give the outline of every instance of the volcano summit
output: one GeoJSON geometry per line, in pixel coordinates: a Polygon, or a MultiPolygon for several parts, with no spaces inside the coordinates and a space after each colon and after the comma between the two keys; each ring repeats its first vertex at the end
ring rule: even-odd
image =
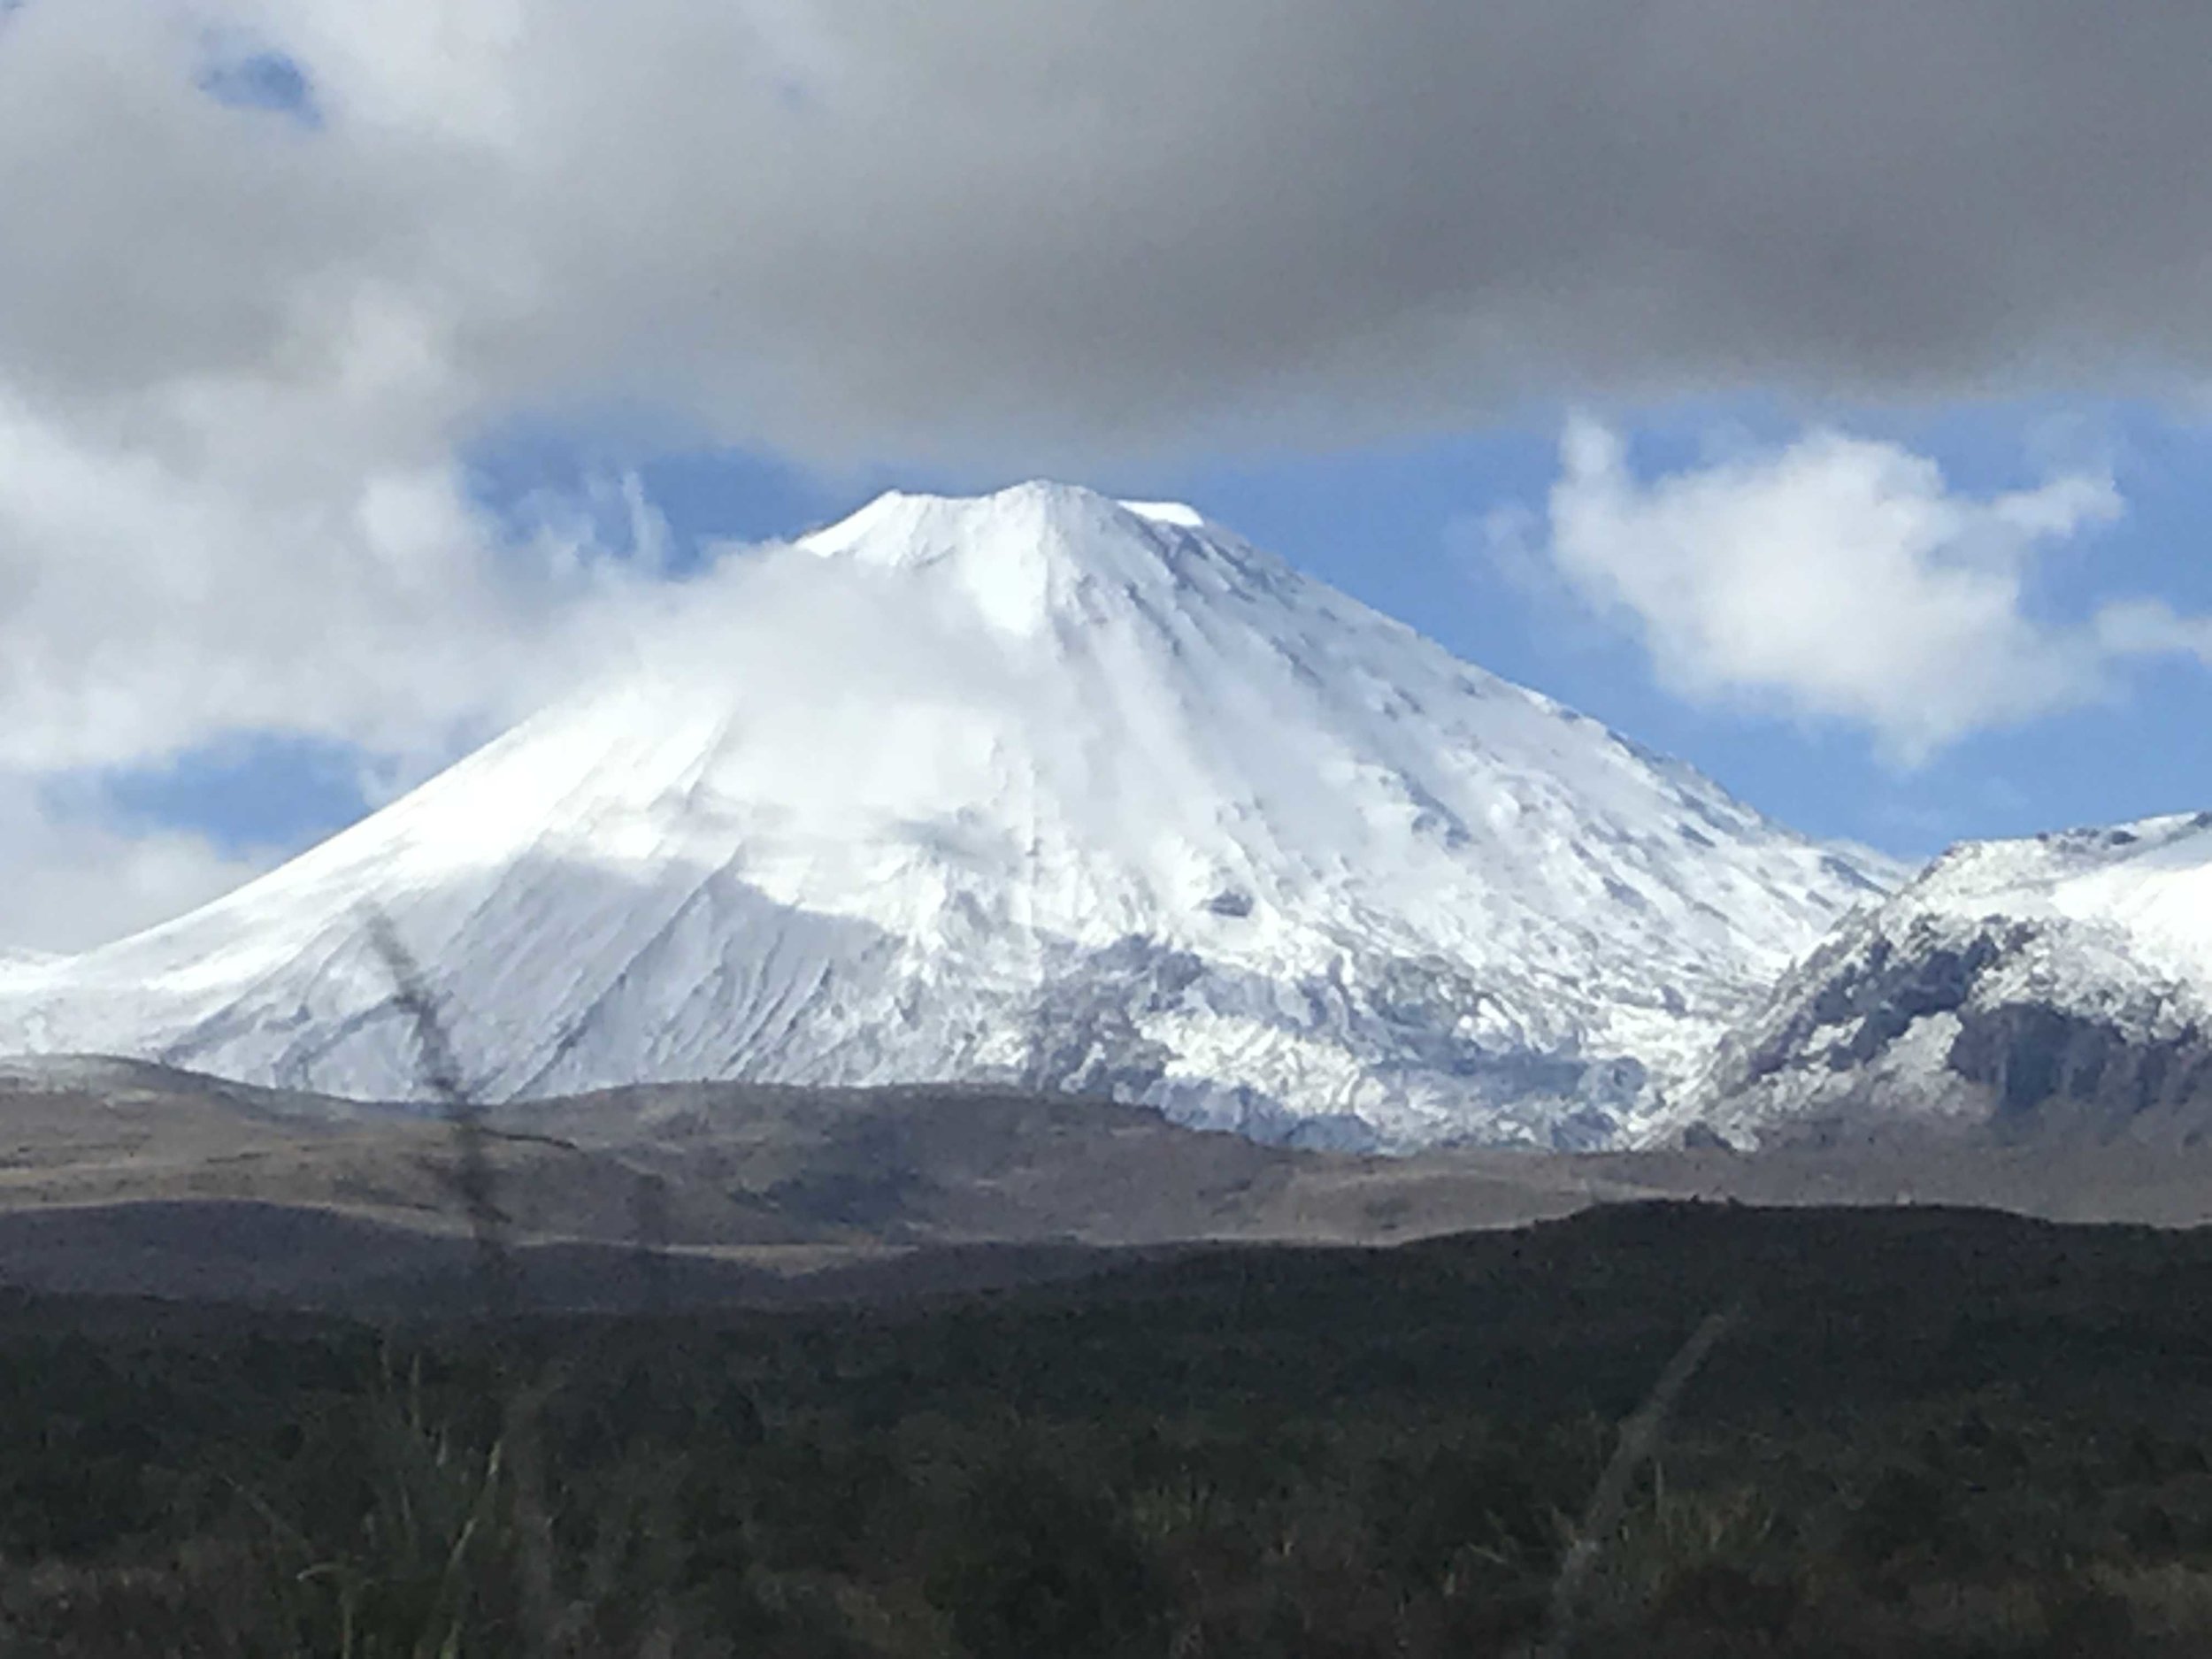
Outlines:
{"type": "Polygon", "coordinates": [[[1770,823],[1701,776],[1479,669],[1179,506],[1118,503],[1079,488],[1033,483],[974,500],[895,495],[790,544],[734,555],[684,589],[685,611],[630,663],[295,862],[183,918],[73,958],[0,962],[0,1048],[137,1056],[268,1085],[388,1098],[412,1087],[411,1034],[363,927],[367,906],[385,911],[447,1001],[460,1055],[489,1096],[504,1100],[629,1082],[724,1078],[826,1084],[959,1080],[1110,1094],[1266,1138],[1398,1148],[1455,1140],[1611,1144],[1659,1118],[1720,1033],[1849,909],[1883,895],[1896,873],[1872,856],[1812,842],[1770,823]]]}

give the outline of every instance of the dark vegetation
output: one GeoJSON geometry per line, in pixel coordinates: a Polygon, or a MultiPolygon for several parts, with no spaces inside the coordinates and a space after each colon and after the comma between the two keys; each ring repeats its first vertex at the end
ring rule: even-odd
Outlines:
{"type": "Polygon", "coordinates": [[[1694,1329],[1733,1310],[1618,1508],[1601,1519],[1574,1616],[1550,1651],[1614,1655],[2175,1655],[2212,1652],[2212,1234],[2060,1227],[1965,1210],[1776,1211],[1657,1204],[1380,1251],[1240,1248],[1141,1263],[1079,1281],[882,1306],[617,1316],[535,1312],[408,1325],[203,1306],[12,1296],[0,1302],[0,1655],[706,1655],[1082,1659],[1086,1655],[1463,1655],[1542,1651],[1552,1592],[1617,1440],[1694,1329]]]}

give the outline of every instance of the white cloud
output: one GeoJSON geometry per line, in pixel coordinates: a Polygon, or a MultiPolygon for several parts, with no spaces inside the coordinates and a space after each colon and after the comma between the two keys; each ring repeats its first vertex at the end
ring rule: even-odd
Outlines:
{"type": "Polygon", "coordinates": [[[1791,443],[1647,480],[1636,476],[1619,438],[1586,419],[1571,425],[1562,443],[1562,469],[1535,544],[1548,566],[1586,603],[1638,633],[1663,685],[1694,702],[1737,703],[1855,724],[1871,732],[1893,760],[1915,765],[1970,733],[2025,720],[2105,695],[2121,657],[2212,647],[2212,623],[2180,618],[2154,603],[2116,603],[2085,624],[2044,620],[2031,603],[2037,561],[2123,511],[2111,479],[2085,473],[2058,477],[2034,488],[1979,499],[1954,489],[1933,462],[1896,445],[1821,430],[1791,443]]]}
{"type": "Polygon", "coordinates": [[[0,396],[0,766],[41,771],[142,764],[233,731],[278,730],[404,753],[439,749],[460,721],[514,717],[554,687],[642,599],[639,572],[601,563],[559,534],[515,546],[472,501],[450,464],[367,465],[341,479],[257,478],[211,455],[188,469],[28,413],[0,396]]]}
{"type": "MultiPolygon", "coordinates": [[[[608,484],[595,499],[548,503],[534,526],[497,523],[472,497],[457,465],[442,456],[406,463],[364,447],[338,465],[311,451],[332,424],[277,394],[244,387],[203,392],[197,454],[179,458],[98,419],[31,407],[0,383],[0,774],[18,780],[0,810],[0,944],[84,944],[165,918],[262,867],[268,856],[234,857],[191,836],[101,824],[88,798],[57,810],[40,779],[156,765],[236,733],[277,733],[359,746],[365,777],[407,782],[562,690],[675,595],[657,591],[661,527],[632,485],[608,484]],[[618,564],[600,556],[611,545],[634,556],[618,564]]],[[[134,412],[163,412],[159,399],[144,397],[134,412]]]]}
{"type": "Polygon", "coordinates": [[[9,875],[0,885],[0,960],[10,947],[64,952],[89,947],[173,916],[222,894],[273,865],[277,850],[228,852],[192,833],[142,828],[124,829],[55,804],[35,779],[0,773],[0,865],[9,875]]]}

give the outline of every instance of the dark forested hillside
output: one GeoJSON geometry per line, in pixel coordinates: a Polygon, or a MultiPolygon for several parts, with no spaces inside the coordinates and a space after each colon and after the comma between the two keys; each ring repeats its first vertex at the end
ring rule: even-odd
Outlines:
{"type": "Polygon", "coordinates": [[[1729,1655],[2200,1653],[2212,1639],[2212,1236],[2126,1229],[2072,1229],[1962,1210],[1800,1211],[1669,1205],[1601,1210],[1560,1223],[1378,1251],[1248,1247],[1135,1264],[1075,1281],[897,1303],[626,1318],[556,1316],[389,1325],[207,1307],[12,1296],[0,1315],[0,1652],[98,1655],[455,1654],[895,1655],[1436,1655],[1531,1651],[1729,1655]],[[1701,1321],[1734,1313],[1595,1545],[1587,1586],[1547,1637],[1553,1586],[1625,1418],[1701,1321]]]}

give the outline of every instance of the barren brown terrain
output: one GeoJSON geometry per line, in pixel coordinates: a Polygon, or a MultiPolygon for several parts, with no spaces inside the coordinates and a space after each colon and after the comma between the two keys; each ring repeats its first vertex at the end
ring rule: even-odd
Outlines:
{"type": "MultiPolygon", "coordinates": [[[[762,1301],[1058,1276],[1122,1250],[1215,1242],[1380,1244],[1554,1218],[1599,1204],[1669,1197],[1770,1205],[1965,1204],[2051,1219],[2185,1226],[2212,1220],[2212,1149],[2116,1140],[2005,1145],[1984,1136],[1820,1135],[1755,1155],[1711,1149],[1575,1155],[1483,1148],[1394,1159],[1294,1150],[1179,1127],[1150,1111],[1103,1101],[940,1087],[840,1092],[708,1084],[630,1089],[502,1107],[488,1118],[486,1148],[505,1230],[536,1295],[564,1304],[619,1302],[639,1294],[641,1245],[661,1263],[655,1294],[762,1301]]],[[[472,1258],[468,1221],[454,1188],[452,1131],[423,1110],[257,1089],[149,1064],[85,1060],[19,1064],[0,1073],[0,1279],[27,1288],[306,1302],[404,1301],[464,1275],[472,1258]]]]}

